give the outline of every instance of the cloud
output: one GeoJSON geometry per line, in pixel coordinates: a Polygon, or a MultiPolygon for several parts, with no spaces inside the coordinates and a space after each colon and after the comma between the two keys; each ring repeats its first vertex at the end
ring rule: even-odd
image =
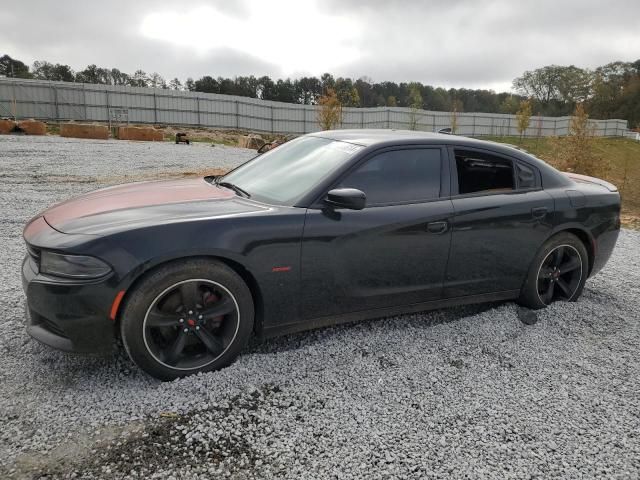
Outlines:
{"type": "Polygon", "coordinates": [[[334,16],[320,10],[315,2],[308,2],[305,14],[311,21],[300,21],[298,0],[273,0],[269,2],[256,2],[249,11],[240,17],[230,15],[210,6],[174,8],[166,11],[150,13],[143,20],[140,31],[145,37],[181,47],[201,55],[216,49],[231,49],[261,58],[266,62],[279,66],[284,74],[299,70],[319,74],[351,62],[359,57],[359,53],[350,43],[358,34],[358,24],[345,17],[334,16]]]}
{"type": "Polygon", "coordinates": [[[640,13],[640,3],[636,0],[612,0],[605,5],[598,1],[583,0],[567,1],[452,0],[448,1],[354,0],[297,1],[293,0],[261,0],[192,2],[186,4],[163,0],[112,1],[103,5],[82,1],[51,2],[47,0],[31,1],[25,0],[0,13],[0,44],[9,54],[29,63],[41,59],[68,64],[78,71],[90,63],[132,72],[140,68],[149,72],[157,71],[166,77],[230,76],[251,74],[278,77],[330,72],[337,76],[369,77],[376,81],[419,81],[436,86],[507,89],[513,79],[525,70],[554,63],[593,67],[616,60],[636,61],[640,49],[640,35],[637,24],[640,13]]]}

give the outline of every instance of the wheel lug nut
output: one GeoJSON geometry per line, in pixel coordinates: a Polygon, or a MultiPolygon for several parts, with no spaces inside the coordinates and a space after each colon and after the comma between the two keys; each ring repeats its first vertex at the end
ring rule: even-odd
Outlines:
{"type": "Polygon", "coordinates": [[[188,328],[184,328],[186,329],[182,330],[186,333],[188,333],[189,329],[188,331],[188,328]]]}
{"type": "Polygon", "coordinates": [[[200,326],[196,326],[195,329],[198,330],[200,329],[200,326]]]}
{"type": "Polygon", "coordinates": [[[184,323],[184,319],[182,318],[180,318],[179,321],[179,323],[184,323]]]}
{"type": "Polygon", "coordinates": [[[190,311],[188,312],[190,315],[194,313],[193,312],[192,310],[188,310],[190,311]]]}
{"type": "Polygon", "coordinates": [[[198,318],[198,319],[202,319],[203,317],[203,315],[199,315],[198,318]]]}

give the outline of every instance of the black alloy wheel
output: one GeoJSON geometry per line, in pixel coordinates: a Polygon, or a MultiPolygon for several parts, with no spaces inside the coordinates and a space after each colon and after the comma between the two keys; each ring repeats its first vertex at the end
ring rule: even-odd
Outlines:
{"type": "Polygon", "coordinates": [[[538,274],[537,292],[541,302],[547,305],[556,300],[561,300],[568,301],[572,300],[581,284],[582,274],[582,259],[577,249],[570,245],[559,245],[550,252],[543,261],[540,267],[538,274]]]}
{"type": "Polygon", "coordinates": [[[560,232],[544,242],[532,260],[526,277],[522,286],[518,303],[523,306],[532,309],[538,309],[543,308],[556,301],[576,301],[582,293],[589,271],[589,256],[585,243],[571,232],[560,232]]]}
{"type": "Polygon", "coordinates": [[[173,369],[187,370],[204,368],[221,356],[234,339],[238,331],[239,323],[239,308],[236,300],[228,289],[212,280],[204,279],[192,279],[179,282],[169,287],[159,294],[149,307],[144,320],[144,340],[148,350],[157,361],[173,369]]]}
{"type": "Polygon", "coordinates": [[[129,356],[142,370],[161,380],[171,380],[196,373],[217,370],[231,364],[240,353],[253,333],[254,307],[252,293],[240,275],[227,265],[214,259],[196,258],[171,263],[157,268],[142,278],[125,298],[119,320],[122,342],[129,356]]]}

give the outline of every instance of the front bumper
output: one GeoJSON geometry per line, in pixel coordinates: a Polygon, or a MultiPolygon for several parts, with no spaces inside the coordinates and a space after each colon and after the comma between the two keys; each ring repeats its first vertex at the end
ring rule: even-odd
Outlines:
{"type": "Polygon", "coordinates": [[[22,265],[22,284],[27,298],[26,307],[26,325],[28,334],[40,342],[57,349],[71,352],[104,354],[113,350],[115,335],[115,322],[109,319],[109,310],[115,295],[114,288],[109,285],[110,276],[96,282],[70,281],[49,277],[38,273],[38,269],[33,259],[27,254],[22,265]]]}

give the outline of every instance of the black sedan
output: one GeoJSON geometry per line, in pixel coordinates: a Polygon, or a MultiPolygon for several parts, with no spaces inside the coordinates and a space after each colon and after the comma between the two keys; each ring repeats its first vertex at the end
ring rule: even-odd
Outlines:
{"type": "Polygon", "coordinates": [[[616,187],[599,179],[561,173],[539,159],[508,146],[450,135],[386,130],[346,130],[309,134],[270,150],[221,177],[138,183],[105,188],[54,206],[31,220],[23,231],[28,250],[22,270],[28,313],[28,332],[39,341],[62,350],[94,353],[111,349],[118,334],[133,361],[152,376],[167,379],[220,368],[233,361],[253,334],[263,337],[339,323],[467,303],[514,300],[534,310],[558,300],[574,301],[579,297],[588,277],[598,272],[608,260],[619,233],[620,198],[616,187]]]}

